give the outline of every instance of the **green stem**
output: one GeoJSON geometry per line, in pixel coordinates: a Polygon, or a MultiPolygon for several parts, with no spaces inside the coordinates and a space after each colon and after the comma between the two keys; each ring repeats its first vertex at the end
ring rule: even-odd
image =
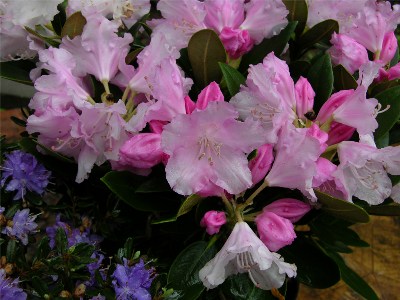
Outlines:
{"type": "Polygon", "coordinates": [[[264,181],[253,193],[244,203],[240,205],[241,210],[242,210],[246,207],[253,204],[253,201],[256,196],[267,187],[268,187],[268,183],[265,179],[264,181]]]}
{"type": "Polygon", "coordinates": [[[221,198],[225,205],[228,211],[229,215],[233,215],[234,213],[234,211],[231,203],[227,198],[224,193],[223,195],[222,193],[221,198]]]}
{"type": "Polygon", "coordinates": [[[107,80],[103,80],[101,81],[104,87],[106,94],[110,94],[110,90],[109,87],[108,82],[107,80]]]}

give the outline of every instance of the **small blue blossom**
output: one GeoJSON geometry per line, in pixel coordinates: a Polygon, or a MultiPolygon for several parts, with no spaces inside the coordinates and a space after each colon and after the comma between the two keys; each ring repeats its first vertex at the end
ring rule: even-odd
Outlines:
{"type": "Polygon", "coordinates": [[[92,259],[96,259],[97,260],[87,265],[88,270],[90,274],[90,279],[84,283],[86,286],[91,287],[95,286],[96,282],[95,277],[96,269],[97,271],[98,269],[100,274],[104,281],[106,279],[106,275],[104,271],[105,270],[100,270],[99,269],[101,266],[104,259],[104,255],[97,251],[96,252],[95,250],[91,256],[92,259]]]}
{"type": "Polygon", "coordinates": [[[117,298],[118,299],[145,300],[151,300],[151,296],[149,292],[149,289],[154,278],[153,273],[155,269],[146,269],[144,263],[141,259],[140,262],[133,266],[128,266],[128,260],[124,259],[124,265],[118,264],[112,276],[114,280],[112,281],[115,291],[117,298]]]}
{"type": "Polygon", "coordinates": [[[6,186],[6,191],[17,191],[17,192],[13,199],[16,200],[22,199],[26,194],[26,190],[32,191],[42,195],[49,181],[50,171],[46,170],[43,165],[39,163],[33,155],[17,150],[5,155],[7,156],[2,167],[2,174],[0,183],[2,187],[6,186]]]}
{"type": "Polygon", "coordinates": [[[37,216],[29,215],[29,209],[23,209],[22,211],[18,210],[13,217],[12,224],[8,224],[3,230],[2,233],[6,234],[9,236],[18,238],[22,242],[23,246],[28,244],[28,234],[34,231],[38,226],[34,221],[37,216]]]}
{"type": "Polygon", "coordinates": [[[6,278],[6,274],[4,269],[0,269],[0,298],[3,300],[23,300],[27,299],[27,295],[22,289],[18,287],[19,280],[17,279],[12,280],[6,278]]]}

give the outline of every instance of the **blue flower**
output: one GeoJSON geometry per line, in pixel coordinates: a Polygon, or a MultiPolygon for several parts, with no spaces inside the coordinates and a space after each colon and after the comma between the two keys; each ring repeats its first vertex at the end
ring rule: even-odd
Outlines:
{"type": "Polygon", "coordinates": [[[23,209],[22,211],[18,210],[13,217],[12,224],[8,224],[6,228],[3,229],[2,233],[6,234],[10,236],[18,238],[22,242],[23,246],[28,244],[28,234],[34,231],[38,226],[34,221],[37,216],[29,215],[29,209],[23,209]]]}
{"type": "Polygon", "coordinates": [[[6,184],[6,191],[17,191],[17,192],[13,199],[18,200],[24,198],[27,189],[42,195],[48,183],[48,179],[51,173],[45,169],[43,165],[39,163],[33,155],[17,150],[5,155],[7,156],[2,167],[2,174],[0,183],[3,188],[6,184]]]}
{"type": "Polygon", "coordinates": [[[27,294],[20,288],[18,287],[18,283],[19,283],[18,279],[11,280],[6,278],[6,274],[4,269],[0,269],[0,295],[2,300],[24,300],[27,298],[27,294]]]}
{"type": "Polygon", "coordinates": [[[145,300],[151,300],[151,295],[148,291],[154,278],[153,273],[154,269],[146,269],[143,261],[142,260],[134,266],[128,266],[128,260],[124,259],[124,265],[118,264],[113,274],[113,283],[117,299],[145,300]]]}

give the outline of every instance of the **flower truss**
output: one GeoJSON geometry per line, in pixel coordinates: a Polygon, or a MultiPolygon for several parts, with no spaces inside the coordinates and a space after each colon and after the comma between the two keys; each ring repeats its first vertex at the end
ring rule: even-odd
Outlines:
{"type": "Polygon", "coordinates": [[[327,288],[342,279],[366,299],[377,299],[378,295],[359,277],[356,285],[348,279],[356,276],[337,253],[351,252],[350,246],[366,245],[349,226],[369,221],[368,213],[398,214],[400,201],[400,122],[400,70],[397,27],[400,22],[400,6],[388,1],[362,0],[349,1],[296,0],[118,0],[18,1],[0,0],[0,52],[2,76],[18,82],[33,84],[35,92],[24,112],[24,120],[17,121],[26,129],[17,145],[1,138],[1,170],[2,206],[0,210],[1,248],[6,254],[0,261],[0,291],[6,299],[24,299],[28,297],[92,299],[234,299],[242,286],[258,298],[285,297],[287,283],[295,280],[314,287],[327,288]]]}

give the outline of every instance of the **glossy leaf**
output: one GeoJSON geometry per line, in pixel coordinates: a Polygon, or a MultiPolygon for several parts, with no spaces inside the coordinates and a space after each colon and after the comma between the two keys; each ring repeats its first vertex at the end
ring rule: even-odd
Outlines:
{"type": "Polygon", "coordinates": [[[82,14],[81,12],[76,12],[70,16],[66,21],[62,29],[61,36],[62,37],[67,36],[72,39],[73,38],[77,36],[82,34],[84,26],[85,26],[87,22],[85,18],[82,14]]]}
{"type": "Polygon", "coordinates": [[[177,212],[177,217],[181,216],[191,211],[193,207],[197,205],[202,199],[202,197],[198,195],[194,194],[186,198],[179,209],[178,214],[177,212]]]}
{"type": "Polygon", "coordinates": [[[332,92],[333,88],[333,72],[332,68],[331,61],[329,54],[325,54],[317,59],[313,65],[311,66],[307,77],[314,90],[316,94],[314,102],[314,110],[318,111],[325,102],[330,96],[332,92]]]}
{"type": "Polygon", "coordinates": [[[57,35],[61,35],[62,29],[66,21],[66,14],[65,9],[67,5],[67,1],[63,1],[63,3],[58,4],[57,9],[58,9],[58,13],[56,14],[51,22],[52,26],[54,30],[57,35]]]}
{"type": "Polygon", "coordinates": [[[333,197],[327,194],[317,190],[314,191],[319,201],[322,205],[321,209],[329,214],[342,219],[355,223],[365,223],[369,222],[369,216],[367,212],[362,208],[352,203],[339,199],[333,197]]]}
{"type": "Polygon", "coordinates": [[[334,82],[334,86],[337,91],[341,90],[356,89],[358,85],[356,81],[352,75],[341,65],[338,65],[333,68],[334,82]]]}
{"type": "Polygon", "coordinates": [[[296,31],[297,36],[298,35],[302,34],[306,25],[307,20],[308,16],[308,9],[307,4],[305,0],[283,0],[283,2],[288,10],[289,10],[289,13],[287,17],[289,21],[297,21],[298,23],[295,31],[296,31]]]}
{"type": "Polygon", "coordinates": [[[311,66],[311,65],[308,61],[300,60],[296,60],[298,61],[293,61],[289,66],[290,73],[294,80],[297,81],[297,80],[300,76],[307,77],[308,72],[311,66]]]}
{"type": "Polygon", "coordinates": [[[168,286],[173,288],[178,292],[180,296],[178,299],[193,300],[198,298],[205,288],[198,275],[199,271],[214,255],[215,251],[213,246],[209,247],[207,243],[203,241],[199,241],[190,245],[181,252],[176,258],[172,264],[168,276],[168,286]]]}
{"type": "Polygon", "coordinates": [[[55,240],[56,247],[59,253],[64,254],[68,253],[67,252],[68,245],[68,241],[64,228],[60,227],[58,228],[57,228],[55,240]]]}
{"type": "Polygon", "coordinates": [[[45,294],[46,295],[47,294],[49,289],[48,286],[44,280],[37,276],[34,276],[32,279],[32,285],[35,291],[44,299],[49,298],[48,294],[46,298],[45,294]]]}
{"type": "Polygon", "coordinates": [[[12,239],[11,238],[8,242],[6,250],[6,256],[7,262],[12,263],[14,262],[16,257],[17,251],[17,244],[16,240],[12,239]]]}
{"type": "Polygon", "coordinates": [[[296,21],[289,23],[279,34],[273,37],[268,39],[264,39],[261,43],[253,47],[253,49],[242,57],[242,60],[239,68],[240,72],[244,73],[248,71],[247,70],[250,64],[254,65],[262,62],[265,57],[272,51],[277,56],[281,55],[291,37],[294,32],[297,25],[296,21]]]}
{"type": "Polygon", "coordinates": [[[228,89],[231,96],[234,96],[239,90],[240,89],[240,85],[244,83],[246,79],[238,70],[224,63],[219,63],[219,65],[221,69],[228,89]]]}
{"type": "Polygon", "coordinates": [[[219,82],[222,77],[222,72],[218,64],[220,62],[226,62],[226,51],[221,41],[216,33],[213,30],[205,29],[194,34],[190,40],[188,46],[188,56],[193,70],[194,76],[198,85],[203,88],[213,81],[219,82]]]}
{"type": "Polygon", "coordinates": [[[386,205],[370,206],[365,208],[368,213],[372,215],[387,216],[400,216],[400,204],[394,203],[392,204],[386,205]]]}
{"type": "Polygon", "coordinates": [[[0,65],[0,77],[6,79],[24,84],[29,85],[34,85],[29,76],[29,73],[30,69],[27,70],[27,69],[22,66],[19,62],[11,61],[9,62],[1,62],[0,65]]]}
{"type": "Polygon", "coordinates": [[[382,106],[383,109],[389,106],[391,107],[388,110],[382,113],[379,113],[376,119],[379,125],[378,129],[375,131],[374,135],[375,139],[378,139],[387,133],[395,124],[399,120],[400,116],[400,86],[396,86],[378,94],[375,97],[379,102],[382,106]]]}
{"type": "Polygon", "coordinates": [[[317,24],[314,26],[300,37],[297,43],[300,49],[305,49],[309,48],[317,43],[322,42],[328,42],[331,38],[333,32],[339,32],[339,26],[338,22],[334,20],[329,19],[317,24]]]}
{"type": "Polygon", "coordinates": [[[395,65],[399,62],[399,47],[397,47],[395,54],[390,63],[390,67],[393,67],[395,65]]]}
{"type": "Polygon", "coordinates": [[[301,236],[298,236],[291,245],[282,248],[279,252],[284,258],[286,262],[295,263],[297,267],[297,275],[296,279],[300,282],[314,288],[327,288],[337,283],[340,279],[340,274],[339,269],[335,262],[322,251],[311,241],[301,236]]]}
{"type": "Polygon", "coordinates": [[[397,86],[400,86],[400,79],[393,79],[395,80],[381,82],[374,85],[374,84],[372,85],[370,95],[373,97],[378,94],[384,91],[397,86]]]}

